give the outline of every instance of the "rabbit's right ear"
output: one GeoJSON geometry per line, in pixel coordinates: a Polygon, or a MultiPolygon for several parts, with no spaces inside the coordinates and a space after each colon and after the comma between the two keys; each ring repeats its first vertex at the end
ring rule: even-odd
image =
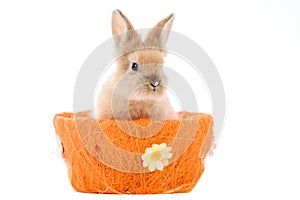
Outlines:
{"type": "Polygon", "coordinates": [[[126,16],[119,10],[114,10],[112,16],[112,33],[115,38],[117,41],[118,42],[122,42],[126,40],[128,36],[127,33],[129,31],[134,30],[134,28],[126,16]]]}
{"type": "Polygon", "coordinates": [[[170,15],[163,19],[151,29],[147,35],[146,40],[147,44],[151,46],[151,45],[160,48],[164,48],[165,45],[167,41],[169,34],[171,28],[174,20],[174,14],[170,14],[170,15]]]}

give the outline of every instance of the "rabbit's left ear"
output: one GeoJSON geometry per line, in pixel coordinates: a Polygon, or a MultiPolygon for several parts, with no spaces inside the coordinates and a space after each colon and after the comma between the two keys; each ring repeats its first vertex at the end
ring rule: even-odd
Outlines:
{"type": "Polygon", "coordinates": [[[162,48],[166,45],[165,44],[167,41],[169,34],[171,28],[174,20],[174,14],[170,14],[170,15],[163,19],[153,27],[147,35],[146,40],[147,42],[156,46],[160,48],[162,48]]]}
{"type": "Polygon", "coordinates": [[[134,29],[134,28],[126,16],[119,10],[114,10],[112,16],[112,33],[118,43],[126,41],[130,37],[128,36],[133,35],[134,29]]]}

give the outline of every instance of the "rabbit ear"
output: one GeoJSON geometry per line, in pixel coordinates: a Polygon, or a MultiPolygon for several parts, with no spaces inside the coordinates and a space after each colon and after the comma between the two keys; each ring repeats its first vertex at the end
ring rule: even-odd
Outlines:
{"type": "Polygon", "coordinates": [[[118,40],[125,40],[127,36],[127,32],[131,30],[134,30],[134,28],[128,19],[121,11],[117,9],[118,10],[114,10],[112,16],[112,33],[115,38],[118,38],[118,40]]]}
{"type": "Polygon", "coordinates": [[[161,48],[163,48],[164,47],[169,35],[169,32],[172,26],[174,19],[174,14],[170,14],[170,15],[163,19],[157,24],[153,27],[147,35],[146,40],[149,45],[155,46],[161,48]]]}

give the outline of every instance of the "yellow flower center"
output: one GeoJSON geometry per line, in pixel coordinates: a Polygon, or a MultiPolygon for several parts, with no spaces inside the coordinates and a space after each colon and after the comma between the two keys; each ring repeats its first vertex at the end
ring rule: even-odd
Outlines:
{"type": "Polygon", "coordinates": [[[157,161],[160,160],[161,156],[162,156],[160,151],[156,151],[151,154],[151,158],[153,161],[157,161]]]}

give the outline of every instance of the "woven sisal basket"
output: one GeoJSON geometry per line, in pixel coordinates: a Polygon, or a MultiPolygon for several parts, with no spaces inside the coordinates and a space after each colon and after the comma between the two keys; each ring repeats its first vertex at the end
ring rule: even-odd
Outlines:
{"type": "Polygon", "coordinates": [[[57,114],[54,118],[54,123],[56,132],[60,139],[63,147],[63,157],[67,165],[70,182],[75,190],[80,192],[97,193],[142,194],[174,193],[191,191],[194,187],[204,171],[204,164],[205,158],[210,149],[213,138],[212,125],[212,119],[211,115],[183,112],[181,120],[153,121],[149,119],[141,119],[132,121],[112,120],[97,120],[91,117],[85,112],[80,113],[67,113],[57,114]],[[156,170],[152,172],[146,167],[143,167],[143,161],[141,157],[145,153],[145,149],[149,147],[153,144],[160,144],[164,143],[173,148],[171,152],[173,156],[168,160],[169,164],[164,167],[162,171],[156,170]]]}

